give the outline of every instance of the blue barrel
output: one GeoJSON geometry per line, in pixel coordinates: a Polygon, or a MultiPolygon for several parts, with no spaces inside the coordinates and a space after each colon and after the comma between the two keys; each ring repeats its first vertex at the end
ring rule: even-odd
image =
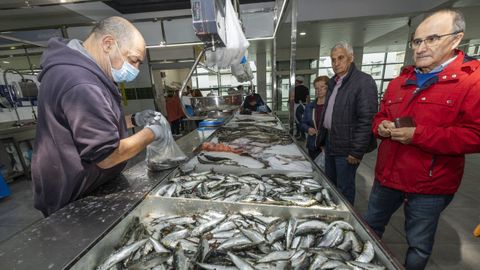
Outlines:
{"type": "Polygon", "coordinates": [[[10,195],[11,195],[11,193],[7,184],[2,174],[0,174],[0,198],[7,197],[10,195]]]}

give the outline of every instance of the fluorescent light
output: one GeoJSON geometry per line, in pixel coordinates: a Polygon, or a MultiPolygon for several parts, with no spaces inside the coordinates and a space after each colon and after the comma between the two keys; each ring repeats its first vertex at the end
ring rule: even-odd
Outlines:
{"type": "Polygon", "coordinates": [[[17,48],[15,46],[11,46],[10,48],[11,50],[15,50],[17,48]]]}
{"type": "Polygon", "coordinates": [[[1,61],[5,64],[9,64],[11,62],[7,61],[1,61]]]}
{"type": "Polygon", "coordinates": [[[146,48],[162,48],[177,47],[192,46],[196,45],[200,45],[205,44],[202,42],[194,42],[190,43],[186,43],[172,44],[168,44],[150,45],[146,46],[146,48]]]}
{"type": "Polygon", "coordinates": [[[306,32],[300,32],[299,35],[301,36],[305,36],[306,34],[306,32]]]}
{"type": "Polygon", "coordinates": [[[251,38],[247,38],[248,41],[265,40],[270,40],[274,38],[275,37],[271,36],[269,37],[265,37],[251,38]]]}

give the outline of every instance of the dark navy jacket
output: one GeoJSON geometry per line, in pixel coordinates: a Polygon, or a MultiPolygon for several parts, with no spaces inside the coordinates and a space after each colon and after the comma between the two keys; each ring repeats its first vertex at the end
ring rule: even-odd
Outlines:
{"type": "Polygon", "coordinates": [[[120,139],[128,137],[124,114],[120,104],[121,97],[114,83],[99,67],[95,62],[78,51],[67,46],[68,41],[57,38],[52,38],[42,56],[41,61],[42,72],[39,76],[40,85],[38,100],[38,122],[32,162],[32,177],[34,188],[35,207],[42,211],[45,215],[49,215],[69,203],[83,196],[100,185],[117,176],[124,167],[125,162],[107,170],[100,169],[96,164],[111,154],[118,146],[120,139]]]}
{"type": "MultiPolygon", "coordinates": [[[[378,110],[378,96],[376,83],[371,76],[357,69],[353,63],[343,79],[341,87],[338,90],[333,109],[332,120],[332,127],[329,133],[329,139],[330,143],[329,154],[333,155],[344,156],[350,155],[362,160],[364,154],[373,150],[376,148],[376,141],[371,130],[371,125],[373,117],[378,110]]],[[[335,76],[328,81],[328,90],[326,98],[325,109],[328,105],[329,99],[336,83],[335,76]]],[[[325,144],[325,135],[327,132],[323,125],[320,133],[322,137],[320,140],[322,146],[325,144]]],[[[325,116],[323,113],[321,122],[322,124],[325,116]]]]}

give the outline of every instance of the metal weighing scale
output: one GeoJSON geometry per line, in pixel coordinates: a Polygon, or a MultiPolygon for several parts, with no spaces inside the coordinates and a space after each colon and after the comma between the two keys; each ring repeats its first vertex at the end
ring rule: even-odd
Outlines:
{"type": "MultiPolygon", "coordinates": [[[[191,0],[193,27],[196,35],[206,46],[201,50],[187,76],[183,82],[179,94],[181,100],[189,80],[199,64],[213,72],[218,73],[219,71],[213,70],[207,67],[200,61],[207,51],[214,51],[219,47],[225,47],[225,34],[226,30],[225,25],[225,1],[211,0],[191,0]]],[[[243,93],[237,93],[232,95],[220,96],[192,97],[186,96],[182,98],[190,98],[190,105],[187,105],[182,102],[182,109],[189,120],[204,120],[199,123],[199,129],[212,129],[224,124],[227,119],[233,115],[234,111],[238,109],[243,103],[243,93]],[[187,111],[186,106],[190,106],[187,111]]],[[[236,11],[239,12],[239,0],[233,0],[236,11]]],[[[251,85],[254,82],[250,81],[251,85]]]]}

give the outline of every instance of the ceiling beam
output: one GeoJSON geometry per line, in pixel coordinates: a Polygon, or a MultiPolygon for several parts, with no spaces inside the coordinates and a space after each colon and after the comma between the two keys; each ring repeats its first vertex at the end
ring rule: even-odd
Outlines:
{"type": "Polygon", "coordinates": [[[34,45],[35,46],[42,47],[46,47],[46,45],[39,43],[26,40],[13,37],[1,34],[0,33],[0,38],[9,40],[17,42],[24,44],[34,45]]]}
{"type": "Polygon", "coordinates": [[[9,0],[5,0],[0,3],[0,10],[5,10],[20,9],[38,7],[44,6],[48,6],[63,5],[77,3],[98,2],[111,1],[109,0],[9,0]]]}

